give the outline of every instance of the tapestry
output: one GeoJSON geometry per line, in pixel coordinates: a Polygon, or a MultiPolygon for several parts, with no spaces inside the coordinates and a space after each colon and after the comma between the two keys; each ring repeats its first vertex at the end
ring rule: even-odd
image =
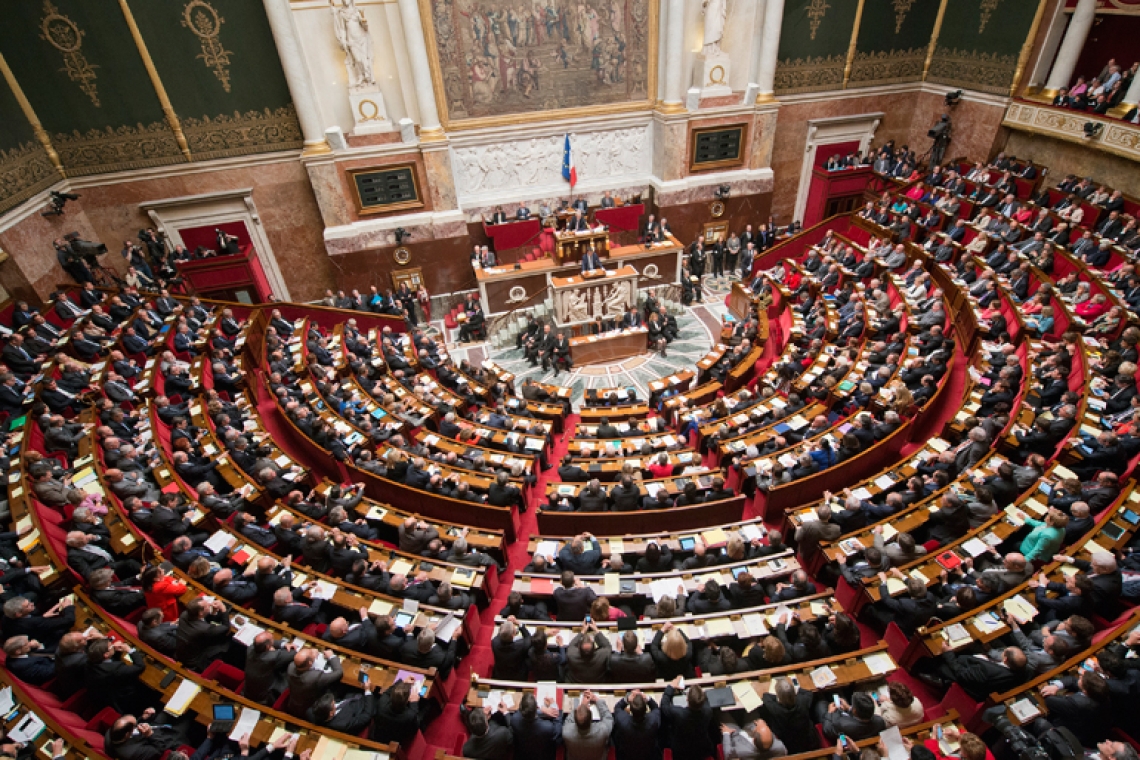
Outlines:
{"type": "Polygon", "coordinates": [[[648,104],[652,96],[656,63],[656,0],[431,0],[430,33],[435,49],[433,68],[442,91],[443,118],[450,126],[459,120],[532,114],[568,109],[648,104]]]}

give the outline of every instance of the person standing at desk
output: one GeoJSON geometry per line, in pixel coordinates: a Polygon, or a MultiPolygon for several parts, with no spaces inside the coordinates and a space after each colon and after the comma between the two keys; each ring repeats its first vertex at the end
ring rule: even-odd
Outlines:
{"type": "Polygon", "coordinates": [[[647,219],[643,235],[643,239],[645,243],[650,243],[657,242],[660,238],[660,223],[656,219],[654,215],[650,214],[647,219]]]}
{"type": "Polygon", "coordinates": [[[600,202],[600,208],[613,208],[616,204],[615,200],[612,196],[612,191],[606,190],[604,195],[600,202]]]}
{"type": "Polygon", "coordinates": [[[588,210],[588,205],[587,201],[583,198],[579,198],[571,203],[571,208],[577,211],[582,213],[584,215],[588,210]]]}
{"type": "Polygon", "coordinates": [[[525,204],[521,204],[516,213],[516,219],[521,221],[522,220],[528,220],[531,216],[531,211],[525,204]]]}
{"type": "Polygon", "coordinates": [[[690,274],[700,279],[704,274],[707,254],[705,248],[703,234],[690,246],[689,261],[689,266],[690,274]]]}
{"type": "Polygon", "coordinates": [[[582,209],[577,209],[574,216],[568,220],[566,230],[569,232],[580,232],[589,230],[589,225],[582,209]]]}
{"type": "Polygon", "coordinates": [[[581,272],[584,273],[597,271],[605,269],[603,268],[599,255],[592,245],[591,245],[581,259],[581,272]]]}
{"type": "Polygon", "coordinates": [[[508,219],[501,206],[498,206],[493,214],[492,213],[490,224],[494,225],[506,223],[508,219]]]}

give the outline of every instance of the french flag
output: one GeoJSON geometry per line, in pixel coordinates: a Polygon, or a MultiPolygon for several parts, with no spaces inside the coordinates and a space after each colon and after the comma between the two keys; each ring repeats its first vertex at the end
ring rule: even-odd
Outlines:
{"type": "Polygon", "coordinates": [[[577,184],[577,174],[573,159],[570,139],[569,134],[565,134],[564,151],[562,169],[562,175],[565,180],[569,182],[572,189],[577,184]]]}

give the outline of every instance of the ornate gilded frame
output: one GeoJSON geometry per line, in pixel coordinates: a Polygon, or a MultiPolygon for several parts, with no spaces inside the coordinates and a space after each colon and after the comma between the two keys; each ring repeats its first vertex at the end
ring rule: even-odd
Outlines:
{"type": "Polygon", "coordinates": [[[418,167],[415,162],[364,167],[355,167],[345,171],[356,202],[357,212],[360,216],[366,216],[384,214],[397,211],[424,208],[426,204],[422,191],[418,167]],[[365,206],[360,195],[359,187],[355,175],[384,171],[393,171],[401,169],[410,169],[412,181],[416,194],[416,200],[382,206],[365,206]]]}
{"type": "Polygon", "coordinates": [[[736,123],[702,127],[692,127],[690,131],[688,165],[688,173],[693,173],[730,168],[737,168],[743,166],[747,159],[749,132],[749,122],[736,123]],[[736,158],[696,164],[695,158],[698,136],[708,133],[728,131],[734,129],[740,129],[739,153],[736,158]]]}
{"type": "Polygon", "coordinates": [[[648,73],[647,91],[650,97],[642,101],[541,111],[531,113],[453,120],[449,116],[436,38],[431,0],[419,0],[421,19],[428,48],[428,55],[436,103],[441,125],[446,130],[462,130],[555,120],[625,113],[652,109],[657,105],[659,0],[647,0],[649,8],[648,73]]]}

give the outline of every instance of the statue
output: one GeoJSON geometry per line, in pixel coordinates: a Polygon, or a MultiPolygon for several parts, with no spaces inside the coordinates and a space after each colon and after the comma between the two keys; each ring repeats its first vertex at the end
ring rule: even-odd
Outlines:
{"type": "Polygon", "coordinates": [[[373,53],[372,42],[363,12],[356,7],[355,0],[339,0],[330,0],[330,7],[333,17],[334,30],[339,44],[345,53],[345,63],[348,75],[350,91],[359,91],[376,87],[373,72],[373,53]]]}
{"type": "Polygon", "coordinates": [[[589,310],[588,295],[580,291],[571,291],[566,295],[565,321],[570,322],[582,322],[588,320],[589,316],[589,310]]]}
{"type": "Polygon", "coordinates": [[[705,15],[703,45],[702,52],[706,57],[722,53],[721,42],[726,21],[728,0],[704,0],[703,11],[705,15]]]}

